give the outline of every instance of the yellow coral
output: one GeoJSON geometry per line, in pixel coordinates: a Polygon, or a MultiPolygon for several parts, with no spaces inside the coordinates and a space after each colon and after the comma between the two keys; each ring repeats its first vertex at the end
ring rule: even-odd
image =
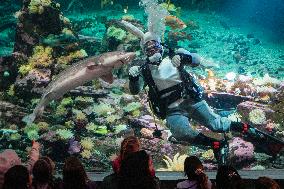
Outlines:
{"type": "Polygon", "coordinates": [[[44,10],[44,7],[46,7],[50,6],[51,2],[51,0],[31,0],[29,6],[28,5],[29,13],[34,14],[39,13],[37,14],[42,14],[44,10]]]}
{"type": "Polygon", "coordinates": [[[256,109],[252,110],[249,114],[249,120],[254,124],[264,124],[266,120],[266,116],[264,111],[260,109],[256,109]]]}
{"type": "Polygon", "coordinates": [[[28,63],[32,68],[39,67],[46,67],[50,66],[53,62],[53,56],[52,58],[53,49],[50,47],[36,46],[33,51],[33,53],[32,57],[29,58],[28,63]]]}
{"type": "Polygon", "coordinates": [[[184,171],[184,163],[185,159],[189,156],[185,155],[187,154],[181,155],[178,153],[173,157],[175,158],[171,159],[167,156],[165,154],[165,159],[162,160],[166,163],[167,167],[168,168],[161,168],[157,170],[162,171],[184,171]]]}
{"type": "Polygon", "coordinates": [[[12,86],[11,84],[7,93],[9,96],[14,96],[15,94],[15,87],[13,83],[12,86]]]}
{"type": "Polygon", "coordinates": [[[86,114],[81,111],[80,110],[77,114],[76,112],[76,120],[86,120],[86,114]]]}
{"type": "Polygon", "coordinates": [[[64,64],[68,64],[72,62],[72,61],[76,59],[80,59],[88,56],[88,55],[84,49],[79,50],[74,52],[71,52],[70,54],[66,56],[62,56],[57,59],[57,63],[64,64]]]}
{"type": "Polygon", "coordinates": [[[49,127],[49,124],[46,122],[41,122],[37,123],[37,125],[40,131],[48,131],[49,127]]]}
{"type": "Polygon", "coordinates": [[[33,69],[33,66],[28,64],[23,64],[25,65],[21,65],[19,68],[19,72],[21,75],[25,75],[33,69]]]}
{"type": "Polygon", "coordinates": [[[82,158],[89,159],[90,159],[90,158],[92,154],[91,155],[91,151],[88,150],[84,150],[80,153],[82,157],[82,158]]]}
{"type": "Polygon", "coordinates": [[[202,153],[201,157],[206,160],[213,160],[214,158],[214,153],[212,149],[210,149],[202,153]]]}
{"type": "Polygon", "coordinates": [[[87,138],[82,139],[80,143],[83,149],[87,150],[91,150],[94,146],[94,144],[91,138],[89,137],[85,137],[87,138]]]}

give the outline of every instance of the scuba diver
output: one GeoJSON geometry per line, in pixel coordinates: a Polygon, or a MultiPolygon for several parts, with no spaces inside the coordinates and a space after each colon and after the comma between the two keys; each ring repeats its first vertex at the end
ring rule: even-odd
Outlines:
{"type": "Polygon", "coordinates": [[[219,164],[226,164],[228,148],[227,139],[218,140],[207,136],[193,129],[190,124],[190,120],[192,119],[208,128],[212,131],[222,133],[232,131],[242,133],[246,139],[256,144],[262,145],[266,143],[272,144],[273,149],[268,149],[268,153],[278,153],[284,145],[284,142],[249,125],[241,122],[234,122],[213,112],[206,102],[203,98],[203,89],[193,75],[185,70],[184,66],[196,67],[201,64],[202,59],[198,54],[190,52],[182,48],[175,51],[169,50],[169,56],[165,56],[164,52],[164,48],[161,43],[160,35],[151,31],[146,32],[145,34],[133,25],[125,21],[120,21],[120,25],[130,32],[141,38],[141,47],[143,52],[146,56],[146,61],[142,64],[138,66],[132,66],[129,70],[129,89],[132,94],[138,94],[144,86],[148,86],[148,99],[153,113],[160,119],[166,119],[166,124],[173,135],[168,139],[173,142],[184,142],[199,146],[208,146],[213,148],[214,154],[219,164]]]}

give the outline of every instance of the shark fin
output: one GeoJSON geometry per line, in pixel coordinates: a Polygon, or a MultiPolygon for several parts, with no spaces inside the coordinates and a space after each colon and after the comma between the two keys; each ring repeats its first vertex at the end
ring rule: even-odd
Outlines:
{"type": "Polygon", "coordinates": [[[101,79],[105,81],[106,82],[111,83],[109,84],[113,83],[114,79],[112,73],[109,73],[109,74],[101,76],[101,79]]]}
{"type": "Polygon", "coordinates": [[[87,68],[90,70],[94,70],[96,66],[96,63],[94,62],[90,62],[87,64],[87,68]]]}

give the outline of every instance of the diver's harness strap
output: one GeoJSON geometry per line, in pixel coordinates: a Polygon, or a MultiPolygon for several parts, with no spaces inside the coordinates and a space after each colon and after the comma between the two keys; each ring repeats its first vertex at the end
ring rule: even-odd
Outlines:
{"type": "Polygon", "coordinates": [[[182,98],[183,85],[182,84],[178,84],[163,90],[159,91],[152,77],[152,75],[148,64],[146,61],[141,67],[141,72],[146,84],[147,84],[149,88],[148,95],[150,106],[155,115],[162,119],[166,119],[166,114],[168,107],[168,105],[176,101],[181,98],[182,98]],[[171,93],[168,95],[163,97],[163,95],[168,94],[166,93],[171,93]]]}
{"type": "MultiPolygon", "coordinates": [[[[168,106],[178,100],[184,97],[189,97],[195,102],[200,102],[202,99],[203,89],[192,75],[183,69],[183,65],[178,68],[182,82],[178,84],[160,91],[158,89],[152,77],[151,71],[149,67],[149,62],[145,62],[141,67],[141,72],[146,84],[149,86],[148,94],[150,106],[155,115],[162,119],[166,119],[166,114],[168,110],[168,106]]],[[[192,61],[186,59],[190,58],[191,60],[191,56],[186,56],[181,55],[182,62],[187,61],[192,61]]]]}

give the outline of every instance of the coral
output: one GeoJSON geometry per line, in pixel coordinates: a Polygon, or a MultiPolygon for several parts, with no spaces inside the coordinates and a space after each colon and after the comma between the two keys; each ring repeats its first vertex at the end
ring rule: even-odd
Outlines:
{"type": "Polygon", "coordinates": [[[113,27],[115,26],[110,26],[107,30],[107,36],[109,37],[113,37],[118,40],[121,41],[127,36],[125,31],[119,28],[113,27]]]}
{"type": "Polygon", "coordinates": [[[106,120],[108,124],[114,123],[115,121],[121,118],[121,116],[115,114],[113,115],[107,116],[106,120]]]}
{"type": "Polygon", "coordinates": [[[38,132],[39,130],[38,126],[34,123],[33,123],[29,125],[27,125],[24,129],[24,133],[28,134],[26,133],[33,131],[34,131],[38,132]]]}
{"type": "Polygon", "coordinates": [[[122,16],[122,20],[129,21],[133,21],[134,20],[134,16],[129,14],[124,15],[122,16]]]}
{"type": "Polygon", "coordinates": [[[265,170],[265,167],[262,165],[255,165],[255,166],[250,168],[250,170],[265,170]]]}
{"type": "Polygon", "coordinates": [[[75,125],[73,121],[71,120],[67,121],[64,123],[64,125],[65,127],[70,129],[74,128],[75,125]]]}
{"type": "Polygon", "coordinates": [[[29,58],[28,63],[30,65],[34,68],[38,67],[39,68],[46,67],[50,66],[53,62],[54,60],[52,56],[53,50],[51,47],[37,46],[36,46],[33,51],[33,55],[29,58]]]}
{"type": "Polygon", "coordinates": [[[33,69],[33,66],[29,64],[24,64],[20,66],[18,71],[21,75],[25,75],[33,69]]]}
{"type": "Polygon", "coordinates": [[[91,151],[88,150],[84,150],[79,154],[83,157],[81,158],[90,159],[90,158],[92,154],[91,155],[91,151]]]}
{"type": "Polygon", "coordinates": [[[63,28],[62,33],[63,34],[65,34],[67,36],[74,36],[73,32],[69,29],[68,28],[63,28]]]}
{"type": "Polygon", "coordinates": [[[76,97],[74,101],[79,105],[84,105],[82,106],[86,105],[89,105],[93,103],[94,103],[94,101],[92,97],[85,97],[79,96],[77,97],[76,97]]]}
{"type": "Polygon", "coordinates": [[[12,86],[11,84],[8,90],[7,93],[9,96],[14,96],[15,94],[15,86],[13,83],[12,86]]]}
{"type": "Polygon", "coordinates": [[[58,105],[60,106],[57,106],[55,114],[55,116],[59,117],[66,116],[68,111],[67,110],[63,105],[58,105]]]}
{"type": "Polygon", "coordinates": [[[184,154],[185,155],[181,155],[178,153],[174,156],[173,160],[169,158],[169,157],[165,155],[165,159],[162,160],[166,163],[167,167],[168,168],[161,168],[157,170],[162,171],[184,171],[184,162],[185,160],[188,156],[184,154]]]}
{"type": "Polygon", "coordinates": [[[115,134],[119,134],[120,132],[127,129],[127,125],[121,124],[120,125],[116,125],[115,128],[115,134]]]}
{"type": "Polygon", "coordinates": [[[247,163],[253,160],[254,158],[254,147],[252,143],[244,141],[244,140],[238,137],[235,137],[229,145],[230,156],[237,162],[235,163],[247,163]]]}
{"type": "Polygon", "coordinates": [[[89,137],[85,137],[87,138],[83,138],[80,143],[83,149],[88,150],[92,150],[92,149],[94,146],[94,144],[91,138],[89,137]]]}
{"type": "Polygon", "coordinates": [[[37,126],[40,131],[48,131],[49,127],[49,124],[46,122],[39,122],[38,121],[37,126]]]}
{"type": "Polygon", "coordinates": [[[59,138],[64,140],[72,138],[74,135],[71,130],[65,129],[60,129],[56,130],[56,134],[60,137],[59,138]]]}
{"type": "Polygon", "coordinates": [[[93,110],[96,115],[101,116],[106,116],[113,113],[114,111],[115,113],[115,109],[113,108],[109,105],[105,103],[101,103],[99,104],[95,104],[93,110]]]}
{"type": "Polygon", "coordinates": [[[61,56],[58,58],[57,59],[57,63],[61,64],[66,65],[70,63],[76,59],[81,59],[88,56],[88,55],[85,50],[81,49],[82,50],[79,50],[72,52],[65,56],[61,56]]]}
{"type": "Polygon", "coordinates": [[[77,120],[81,120],[82,121],[83,120],[87,120],[86,114],[81,111],[78,111],[75,116],[76,121],[77,120]]]}
{"type": "Polygon", "coordinates": [[[16,141],[20,140],[21,139],[21,135],[18,133],[12,133],[9,138],[9,140],[16,141]]]}
{"type": "Polygon", "coordinates": [[[51,0],[31,0],[28,7],[29,13],[34,14],[42,14],[44,12],[44,8],[50,6],[51,2],[51,0]]]}
{"type": "Polygon", "coordinates": [[[236,122],[240,122],[242,118],[242,117],[239,113],[235,112],[235,113],[229,115],[228,118],[230,120],[236,122]]]}
{"type": "Polygon", "coordinates": [[[256,109],[252,110],[249,114],[249,118],[250,122],[252,122],[254,124],[264,124],[266,121],[266,116],[264,111],[260,109],[256,109]]]}
{"type": "Polygon", "coordinates": [[[39,138],[39,136],[38,131],[34,130],[30,130],[32,131],[27,132],[27,138],[31,140],[38,140],[39,138]]]}
{"type": "Polygon", "coordinates": [[[128,112],[132,112],[138,110],[142,107],[141,103],[137,102],[134,102],[127,104],[127,106],[123,108],[124,111],[130,113],[128,112]]]}
{"type": "Polygon", "coordinates": [[[214,160],[214,153],[212,149],[210,149],[206,151],[201,154],[202,159],[206,161],[210,161],[214,160]]]}
{"type": "Polygon", "coordinates": [[[261,86],[270,86],[277,87],[277,86],[279,87],[281,83],[281,81],[275,78],[270,77],[268,74],[265,74],[263,78],[259,78],[254,80],[253,83],[254,85],[261,86]]]}
{"type": "Polygon", "coordinates": [[[96,125],[95,124],[91,122],[92,123],[88,123],[86,127],[86,128],[88,131],[93,133],[96,134],[104,135],[108,133],[107,127],[106,126],[102,126],[96,125]]]}
{"type": "Polygon", "coordinates": [[[150,139],[153,138],[153,131],[149,129],[146,128],[142,128],[140,131],[140,132],[142,136],[142,137],[150,139]]]}
{"type": "Polygon", "coordinates": [[[72,106],[73,102],[72,98],[70,97],[66,97],[68,98],[63,98],[61,101],[60,105],[63,106],[70,106],[68,105],[72,106]]]}

